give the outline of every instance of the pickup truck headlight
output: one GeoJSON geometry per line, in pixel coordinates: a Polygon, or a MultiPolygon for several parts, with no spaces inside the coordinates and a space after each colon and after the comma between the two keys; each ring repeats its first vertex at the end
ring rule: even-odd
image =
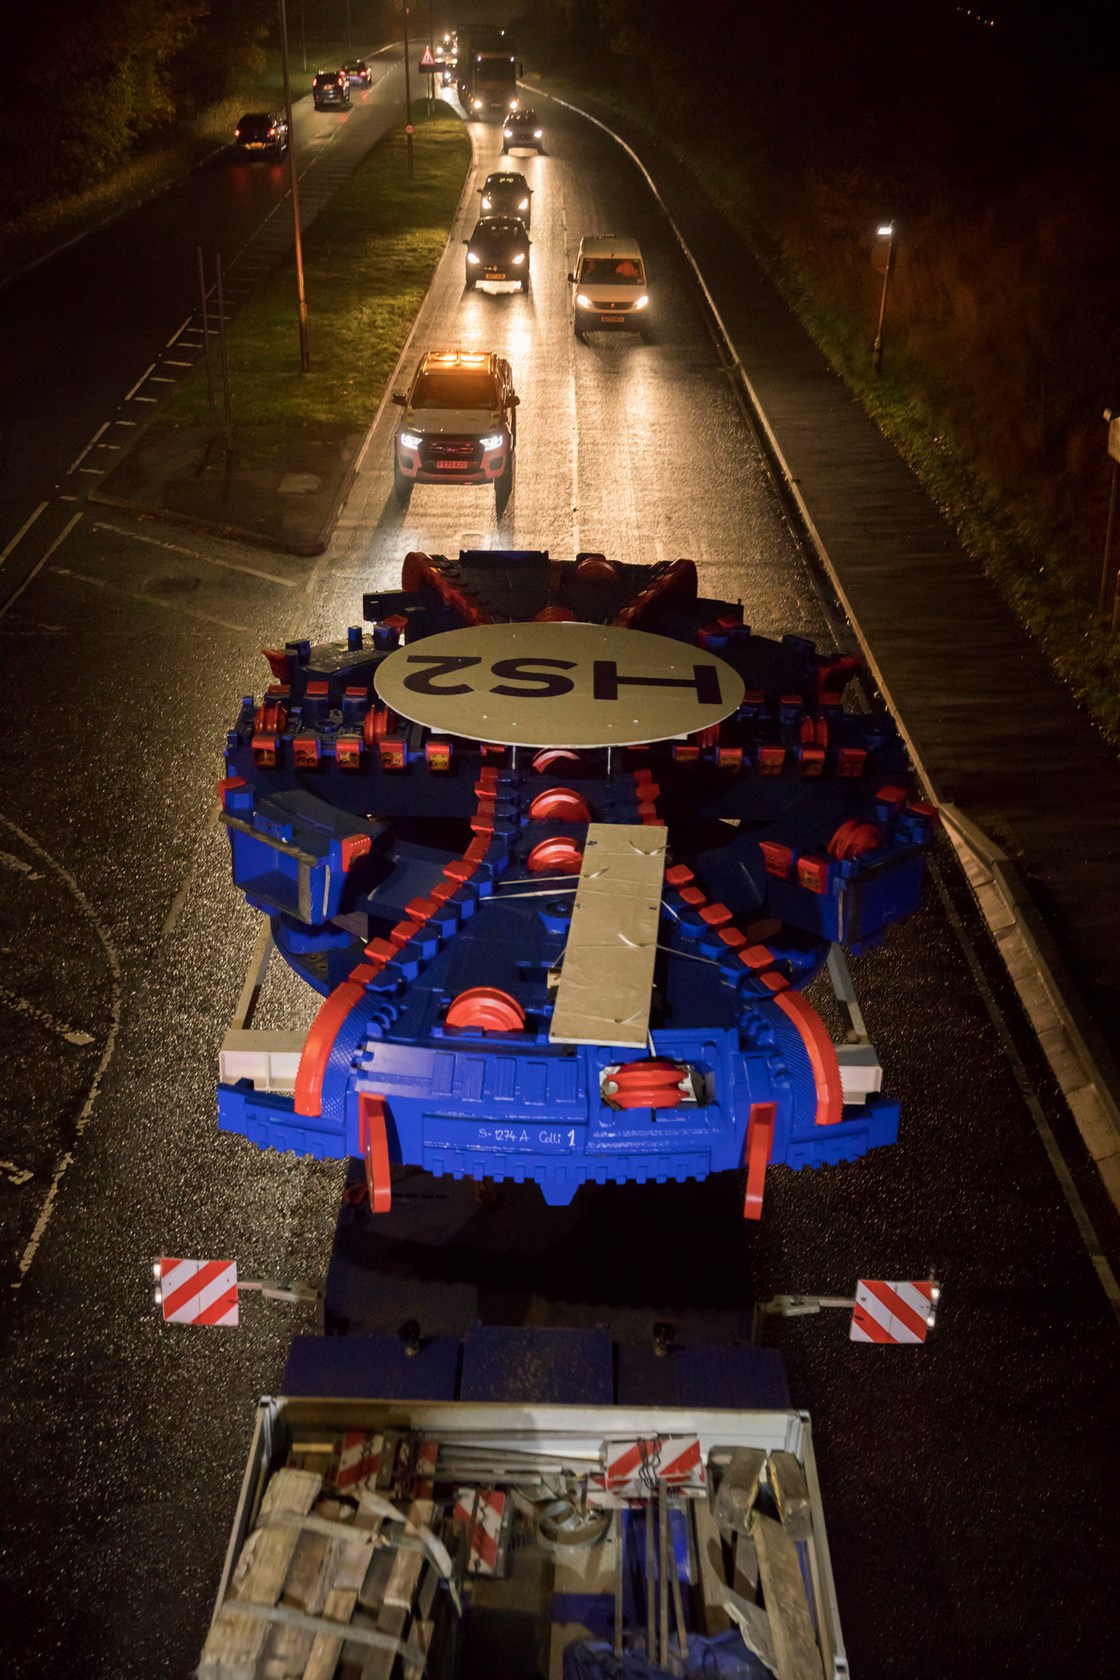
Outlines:
{"type": "Polygon", "coordinates": [[[422,441],[421,437],[417,434],[405,431],[401,431],[398,435],[400,445],[404,448],[415,451],[419,450],[422,441]]]}
{"type": "Polygon", "coordinates": [[[481,262],[479,257],[474,251],[468,251],[467,256],[467,263],[477,265],[481,262]]]}
{"type": "Polygon", "coordinates": [[[482,208],[488,210],[492,208],[492,201],[490,197],[483,196],[481,202],[482,208]]]}
{"type": "Polygon", "coordinates": [[[543,130],[539,129],[533,130],[534,138],[540,139],[543,135],[543,130]]]}
{"type": "Polygon", "coordinates": [[[524,263],[525,259],[524,253],[518,253],[514,255],[512,260],[515,265],[519,265],[524,263]]]}
{"type": "Polygon", "coordinates": [[[592,303],[589,297],[582,293],[577,293],[575,299],[576,306],[580,308],[587,309],[593,307],[592,303]]]}
{"type": "Polygon", "coordinates": [[[503,431],[497,433],[483,436],[480,441],[483,449],[487,451],[497,449],[503,447],[505,440],[505,435],[503,431]]]}
{"type": "Polygon", "coordinates": [[[507,128],[503,130],[504,139],[509,140],[513,138],[512,130],[507,128]]]}
{"type": "Polygon", "coordinates": [[[477,98],[472,101],[472,109],[479,110],[483,108],[483,102],[481,98],[477,98]]]}
{"type": "Polygon", "coordinates": [[[526,210],[529,208],[529,198],[525,198],[519,202],[519,209],[526,210]]]}
{"type": "Polygon", "coordinates": [[[649,303],[648,295],[643,294],[634,301],[633,308],[639,310],[646,308],[649,303]]]}

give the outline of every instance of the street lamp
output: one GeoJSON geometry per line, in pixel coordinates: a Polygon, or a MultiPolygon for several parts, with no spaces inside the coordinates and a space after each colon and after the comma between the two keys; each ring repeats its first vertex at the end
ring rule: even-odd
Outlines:
{"type": "Polygon", "coordinates": [[[872,352],[873,370],[878,375],[881,371],[883,351],[883,337],[889,285],[895,258],[895,225],[893,221],[877,226],[877,238],[880,243],[876,247],[874,260],[882,254],[882,266],[883,279],[877,329],[872,352]],[[885,239],[886,243],[884,253],[881,242],[885,239]]]}
{"type": "Polygon", "coordinates": [[[406,139],[408,175],[412,179],[414,166],[413,153],[413,126],[411,106],[408,23],[408,4],[406,0],[402,6],[405,83],[406,119],[406,139]]]}
{"type": "Polygon", "coordinates": [[[298,185],[295,157],[295,145],[290,83],[288,39],[285,0],[279,0],[285,112],[288,129],[288,158],[289,182],[294,224],[294,247],[297,287],[297,305],[301,371],[308,374],[311,370],[306,299],[305,295],[298,185]]]}
{"type": "MultiPolygon", "coordinates": [[[[1120,463],[1120,409],[1106,408],[1102,415],[1108,426],[1108,454],[1112,462],[1112,472],[1098,608],[1098,612],[1103,616],[1107,610],[1108,593],[1112,577],[1111,559],[1117,508],[1117,482],[1120,463]]],[[[1120,574],[1118,572],[1113,590],[1110,628],[1114,634],[1120,626],[1120,574]]]]}

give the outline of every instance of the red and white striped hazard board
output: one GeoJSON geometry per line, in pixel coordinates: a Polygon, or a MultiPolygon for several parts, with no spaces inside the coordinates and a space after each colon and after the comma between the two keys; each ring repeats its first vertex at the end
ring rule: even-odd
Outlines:
{"type": "Polygon", "coordinates": [[[704,1492],[705,1486],[699,1437],[691,1435],[605,1442],[603,1452],[605,1469],[603,1483],[607,1491],[624,1498],[649,1498],[659,1483],[678,1492],[704,1492]]]}
{"type": "Polygon", "coordinates": [[[156,1264],[158,1283],[156,1294],[165,1322],[230,1327],[238,1326],[237,1262],[225,1260],[193,1260],[163,1256],[156,1264]]]}
{"type": "Polygon", "coordinates": [[[885,1344],[923,1344],[934,1319],[940,1288],[934,1280],[906,1281],[861,1280],[857,1281],[855,1303],[850,1326],[850,1339],[859,1342],[885,1344]]]}
{"type": "Polygon", "coordinates": [[[468,1573],[494,1576],[499,1569],[502,1531],[507,1502],[507,1493],[489,1489],[469,1487],[457,1489],[453,1517],[467,1526],[469,1537],[469,1552],[468,1573]]]}
{"type": "Polygon", "coordinates": [[[334,1442],[332,1465],[329,1480],[337,1491],[347,1493],[366,1484],[373,1488],[376,1484],[381,1462],[383,1438],[380,1434],[373,1435],[362,1432],[350,1432],[334,1442]]]}

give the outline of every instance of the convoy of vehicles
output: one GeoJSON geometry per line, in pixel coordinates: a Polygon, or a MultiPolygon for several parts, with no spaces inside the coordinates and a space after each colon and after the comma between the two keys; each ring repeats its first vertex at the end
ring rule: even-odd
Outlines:
{"type": "Polygon", "coordinates": [[[530,290],[530,243],[524,222],[518,217],[487,215],[478,221],[469,239],[463,242],[467,246],[465,285],[468,290],[480,283],[516,282],[524,293],[530,290]]]}
{"type": "Polygon", "coordinates": [[[493,484],[499,505],[504,506],[513,486],[517,398],[509,362],[494,353],[451,350],[426,352],[421,358],[407,392],[394,392],[392,401],[404,410],[394,438],[394,487],[398,502],[405,506],[416,483],[493,484]]]}
{"type": "Polygon", "coordinates": [[[531,226],[532,200],[533,190],[522,173],[508,171],[497,171],[489,174],[479,191],[481,212],[486,216],[512,216],[520,218],[527,229],[531,226]]]}
{"type": "MultiPolygon", "coordinates": [[[[221,794],[235,881],[269,925],[262,966],[222,1050],[218,1124],[263,1146],[352,1162],[326,1289],[326,1335],[293,1342],[281,1398],[262,1400],[214,1617],[198,1672],[202,1680],[359,1674],[399,1680],[496,1674],[564,1680],[704,1674],[759,1680],[774,1673],[838,1680],[847,1672],[807,1413],[793,1409],[779,1355],[742,1344],[618,1347],[608,1330],[482,1327],[428,1340],[412,1322],[395,1338],[354,1316],[375,1269],[365,1252],[401,1165],[456,1179],[536,1183],[547,1206],[565,1206],[583,1186],[727,1175],[749,1220],[761,1217],[769,1168],[833,1166],[895,1141],[899,1122],[853,996],[841,949],[868,950],[917,905],[934,814],[911,794],[907,756],[891,721],[842,703],[858,662],[797,637],[754,636],[737,604],[702,598],[692,561],[632,566],[589,553],[561,563],[544,552],[465,550],[457,558],[407,553],[399,589],[370,592],[344,643],[290,642],[266,653],[274,679],[259,704],[247,698],[229,735],[221,794]],[[251,1011],[273,948],[324,1000],[308,1034],[253,1030],[251,1011]],[[836,1044],[804,992],[826,970],[846,1023],[836,1044]]],[[[500,510],[512,490],[518,401],[509,362],[491,351],[428,350],[394,401],[393,490],[405,506],[416,483],[493,483],[500,510]]],[[[606,234],[582,239],[573,272],[575,331],[648,331],[650,294],[638,242],[606,234]]],[[[466,254],[466,283],[515,280],[528,292],[531,190],[523,174],[489,174],[466,254]]],[[[470,31],[459,90],[469,114],[509,110],[517,67],[500,43],[470,31]]],[[[502,146],[544,146],[531,109],[506,118],[502,146]]],[[[349,102],[348,67],[315,77],[316,106],[349,102]]]]}
{"type": "Polygon", "coordinates": [[[282,113],[255,112],[245,114],[240,118],[235,131],[235,143],[239,153],[252,156],[260,155],[282,156],[289,148],[289,130],[286,118],[282,113]]]}
{"type": "Polygon", "coordinates": [[[582,341],[590,330],[637,331],[647,343],[651,337],[650,303],[645,266],[637,240],[613,235],[603,235],[581,240],[574,270],[567,277],[573,288],[573,328],[576,338],[582,341]]]}

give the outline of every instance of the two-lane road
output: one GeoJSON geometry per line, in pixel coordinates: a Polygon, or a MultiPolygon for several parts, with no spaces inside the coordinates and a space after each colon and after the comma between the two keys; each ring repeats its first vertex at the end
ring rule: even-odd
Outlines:
{"type": "MultiPolygon", "coordinates": [[[[641,559],[695,557],[705,591],[742,597],[757,628],[834,640],[833,625],[707,332],[687,269],[633,168],[600,132],[550,109],[544,158],[510,159],[535,185],[531,294],[465,293],[463,247],[472,199],[442,261],[407,354],[461,343],[508,354],[520,394],[517,488],[499,520],[492,491],[420,487],[403,515],[392,497],[390,406],[377,424],[329,552],[313,565],[87,510],[0,623],[5,742],[16,768],[4,797],[5,946],[16,955],[10,992],[36,1008],[7,1011],[0,1088],[19,1153],[0,1174],[12,1292],[1,1372],[8,1674],[149,1679],[193,1668],[220,1565],[257,1393],[275,1387],[299,1312],[249,1301],[237,1333],[161,1330],[149,1298],[152,1254],[235,1256],[247,1276],[321,1277],[334,1224],[341,1170],[262,1154],[214,1129],[215,1058],[257,930],[229,886],[225,838],[212,819],[223,733],[242,696],[268,681],[259,648],[294,634],[339,636],[358,617],[362,589],[397,583],[404,551],[517,546],[641,559]],[[638,236],[650,266],[656,341],[573,339],[567,273],[581,235],[612,230],[638,236]]],[[[936,1336],[924,1350],[853,1348],[841,1316],[783,1325],[796,1402],[813,1411],[851,1671],[863,1680],[941,1680],[947,1674],[1102,1677],[1109,1673],[1118,1444],[1102,1400],[1120,1381],[1117,1329],[1047,1154],[1046,1127],[1078,1148],[950,867],[914,919],[853,969],[889,1090],[903,1099],[902,1142],[846,1169],[770,1174],[763,1225],[744,1229],[737,1182],[582,1190],[569,1209],[547,1210],[530,1186],[483,1210],[467,1186],[423,1184],[425,1200],[399,1199],[369,1253],[370,1322],[456,1333],[470,1322],[609,1322],[623,1338],[675,1319],[682,1337],[745,1335],[752,1300],[795,1289],[847,1294],[858,1275],[921,1276],[935,1262],[946,1288],[936,1336]]],[[[280,975],[265,999],[263,1025],[306,1017],[314,1002],[280,975]]],[[[477,126],[475,184],[500,162],[496,130],[477,126]]]]}

